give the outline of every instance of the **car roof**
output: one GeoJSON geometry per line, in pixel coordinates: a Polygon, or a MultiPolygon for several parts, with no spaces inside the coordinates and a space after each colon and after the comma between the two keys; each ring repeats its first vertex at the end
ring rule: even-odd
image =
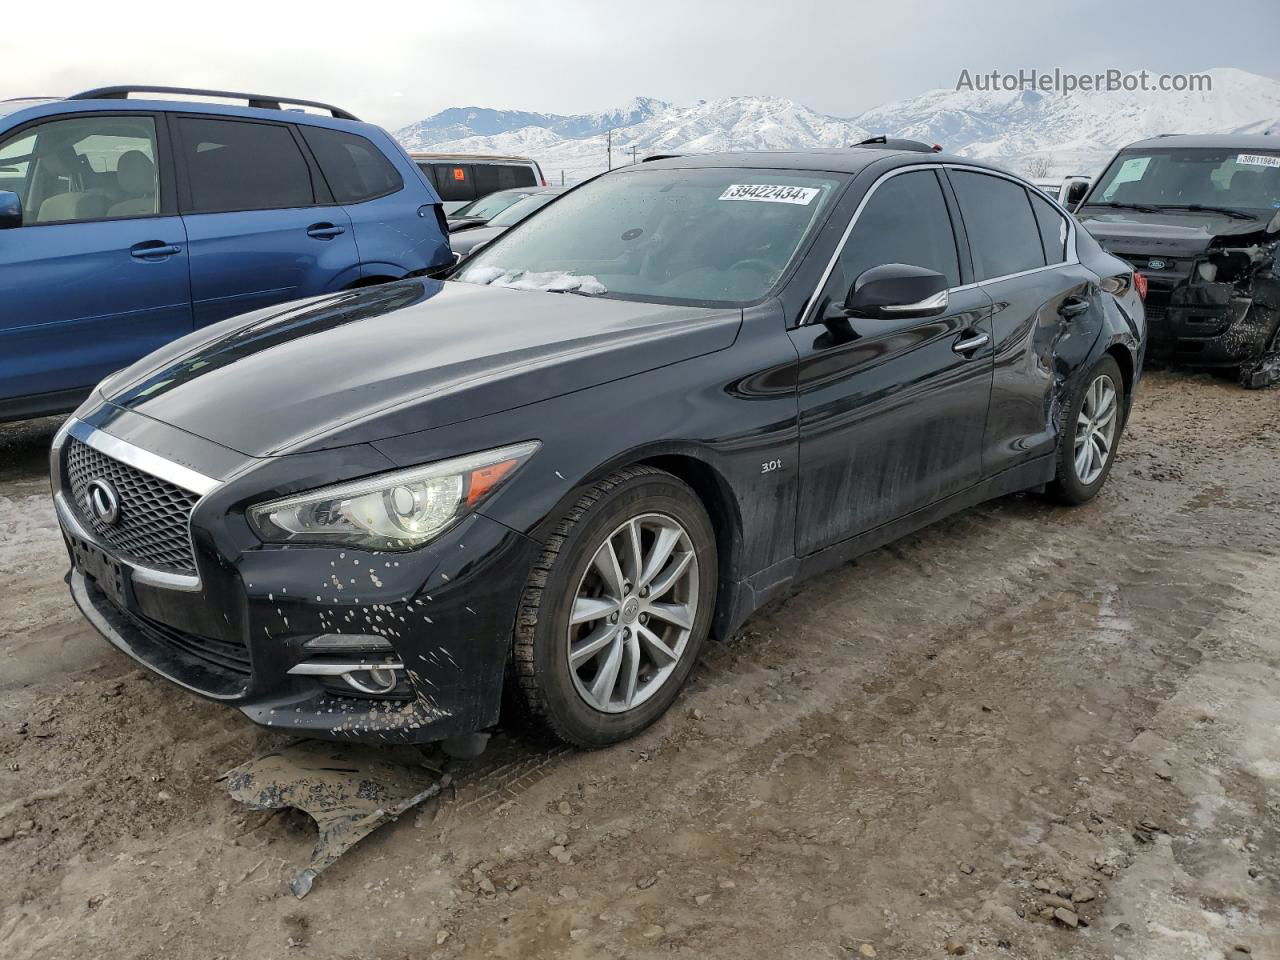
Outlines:
{"type": "MultiPolygon", "coordinates": [[[[914,164],[949,163],[980,167],[1008,175],[1009,171],[995,165],[946,153],[923,153],[917,150],[901,150],[882,147],[864,147],[852,146],[843,148],[819,148],[800,150],[754,151],[732,151],[706,154],[666,155],[644,161],[644,167],[651,169],[710,168],[714,167],[801,170],[819,172],[857,173],[877,161],[893,158],[914,164]]],[[[634,167],[628,166],[619,169],[625,171],[634,167]]]]}
{"type": "Polygon", "coordinates": [[[415,152],[411,151],[409,155],[413,159],[419,161],[443,161],[464,163],[465,162],[515,162],[527,164],[533,164],[532,158],[512,155],[484,154],[445,153],[415,152]]]}
{"type": "Polygon", "coordinates": [[[1149,148],[1185,148],[1230,149],[1253,149],[1280,150],[1280,136],[1260,134],[1213,134],[1205,135],[1177,134],[1159,136],[1138,141],[1127,145],[1120,149],[1149,148]]]}
{"type": "MultiPolygon", "coordinates": [[[[2,102],[0,106],[18,106],[10,112],[0,111],[6,128],[46,117],[104,112],[175,113],[192,113],[233,118],[258,119],[350,130],[380,130],[375,125],[346,116],[338,116],[289,108],[247,105],[209,100],[179,99],[153,95],[149,97],[124,97],[84,98],[80,95],[62,98],[22,98],[21,102],[2,102]]],[[[298,103],[285,99],[284,103],[298,103]]]]}

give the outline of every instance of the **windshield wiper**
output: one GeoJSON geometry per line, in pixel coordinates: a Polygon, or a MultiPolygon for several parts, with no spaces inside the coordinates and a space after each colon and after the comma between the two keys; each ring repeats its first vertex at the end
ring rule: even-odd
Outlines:
{"type": "Polygon", "coordinates": [[[1157,209],[1172,209],[1187,210],[1197,212],[1214,212],[1221,213],[1235,219],[1241,219],[1256,220],[1260,218],[1255,215],[1249,214],[1243,211],[1221,206],[1200,204],[1189,204],[1160,205],[1157,209]]]}
{"type": "Polygon", "coordinates": [[[1090,202],[1084,205],[1088,207],[1096,206],[1103,207],[1138,210],[1140,212],[1156,212],[1158,208],[1153,206],[1133,203],[1128,203],[1105,201],[1107,202],[1090,202]]]}

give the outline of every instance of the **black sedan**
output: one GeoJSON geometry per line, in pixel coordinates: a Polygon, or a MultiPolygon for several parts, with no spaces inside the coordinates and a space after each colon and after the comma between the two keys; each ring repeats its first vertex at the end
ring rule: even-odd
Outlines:
{"type": "Polygon", "coordinates": [[[484,223],[474,225],[450,235],[451,250],[459,259],[467,257],[478,248],[491,241],[547,204],[564,192],[564,187],[543,188],[526,195],[484,223]]]}
{"type": "Polygon", "coordinates": [[[450,232],[464,231],[484,224],[513,205],[533,194],[540,193],[548,188],[536,185],[503,190],[488,194],[461,207],[448,214],[447,221],[450,232]]]}
{"type": "Polygon", "coordinates": [[[75,601],[104,637],[157,673],[275,728],[329,738],[408,743],[465,738],[497,723],[505,686],[530,718],[571,743],[592,748],[627,738],[657,719],[676,699],[709,636],[729,637],[755,609],[813,575],[979,501],[1033,488],[1071,505],[1090,500],[1106,482],[1141,372],[1145,322],[1131,267],[1103,251],[1055,202],[1007,172],[953,156],[869,149],[670,158],[613,172],[572,190],[465,261],[450,281],[412,279],[267,309],[199,331],[104,381],[55,438],[51,472],[75,601]]]}

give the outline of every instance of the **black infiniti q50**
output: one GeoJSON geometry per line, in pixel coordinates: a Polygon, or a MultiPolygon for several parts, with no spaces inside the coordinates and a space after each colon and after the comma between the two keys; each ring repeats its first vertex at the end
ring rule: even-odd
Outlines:
{"type": "Polygon", "coordinates": [[[54,439],[53,494],[72,561],[69,582],[76,603],[105,638],[156,672],[198,694],[235,706],[256,722],[317,737],[418,743],[465,737],[497,723],[505,687],[531,718],[573,744],[597,747],[632,735],[659,717],[678,695],[709,635],[731,635],[754,610],[805,578],[969,505],[1031,488],[1073,505],[1092,499],[1107,479],[1141,371],[1145,320],[1132,267],[1106,253],[1051,199],[1005,171],[947,155],[859,147],[845,150],[669,158],[616,171],[570,191],[466,261],[449,280],[412,279],[268,309],[201,330],[105,380],[54,439]]]}

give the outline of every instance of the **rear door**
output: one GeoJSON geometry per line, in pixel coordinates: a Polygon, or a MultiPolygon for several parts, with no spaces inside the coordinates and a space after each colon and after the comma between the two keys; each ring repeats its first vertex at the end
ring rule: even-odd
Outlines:
{"type": "Polygon", "coordinates": [[[976,483],[981,473],[981,446],[991,388],[990,301],[980,289],[965,282],[968,264],[938,172],[931,168],[896,172],[877,182],[863,203],[806,324],[791,332],[799,354],[800,490],[797,524],[797,552],[804,555],[918,510],[976,483]],[[837,335],[815,320],[829,304],[842,302],[854,281],[866,270],[885,263],[905,263],[934,270],[949,279],[949,304],[943,315],[901,320],[850,320],[848,335],[837,335]]]}
{"type": "Polygon", "coordinates": [[[359,258],[349,218],[343,208],[333,202],[321,177],[306,155],[292,124],[195,115],[173,116],[180,183],[180,203],[189,243],[194,320],[197,327],[273,304],[339,289],[360,277],[359,258]]]}
{"type": "Polygon", "coordinates": [[[1054,453],[1058,431],[1055,406],[1059,380],[1069,372],[1058,366],[1071,353],[1088,353],[1102,326],[1096,278],[1075,260],[1070,223],[1057,208],[1013,179],[975,170],[950,169],[947,173],[957,199],[972,251],[976,279],[995,305],[992,321],[994,364],[991,405],[983,447],[984,472],[990,475],[1054,453]]]}
{"type": "Polygon", "coordinates": [[[310,149],[335,201],[341,204],[352,225],[363,277],[398,277],[451,262],[447,234],[437,214],[436,198],[415,179],[407,185],[400,173],[374,142],[354,132],[300,124],[298,129],[310,149]]]}
{"type": "MultiPolygon", "coordinates": [[[[0,275],[3,279],[4,305],[0,312],[0,400],[44,394],[74,394],[88,389],[103,377],[192,329],[186,235],[176,207],[162,124],[155,115],[138,113],[87,114],[43,120],[0,139],[0,165],[23,203],[23,225],[0,232],[0,275]]],[[[51,397],[42,405],[46,408],[71,405],[51,397]]]]}

